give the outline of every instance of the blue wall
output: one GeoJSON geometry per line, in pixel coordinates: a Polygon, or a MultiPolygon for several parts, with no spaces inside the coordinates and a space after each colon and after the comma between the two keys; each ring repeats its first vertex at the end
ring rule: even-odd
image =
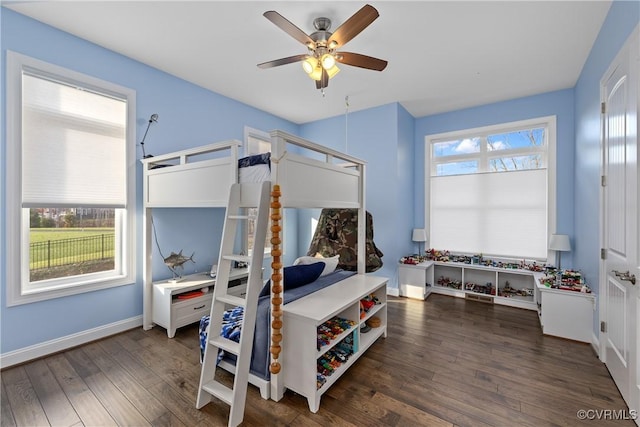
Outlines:
{"type": "MultiPolygon", "coordinates": [[[[302,137],[350,154],[366,161],[366,208],[373,215],[374,229],[374,241],[383,254],[383,267],[375,273],[390,278],[390,287],[397,287],[396,272],[399,257],[411,250],[410,230],[414,225],[402,223],[401,218],[407,215],[398,213],[411,209],[411,190],[401,188],[401,177],[408,174],[398,162],[399,144],[403,147],[403,152],[412,151],[409,147],[409,135],[412,135],[412,118],[399,104],[393,103],[365,110],[302,125],[300,131],[302,137]],[[399,118],[402,118],[401,128],[399,128],[399,118]],[[402,142],[398,139],[402,134],[402,142]]],[[[299,247],[307,247],[311,236],[300,235],[299,247]]],[[[305,218],[299,218],[300,224],[307,224],[309,220],[305,218]]]]}
{"type": "MultiPolygon", "coordinates": [[[[243,140],[244,125],[263,130],[280,129],[296,134],[299,126],[189,83],[9,10],[1,8],[1,67],[3,74],[7,49],[134,89],[137,93],[137,142],[141,140],[151,113],[159,113],[159,121],[151,126],[145,143],[146,153],[159,154],[229,139],[243,140]]],[[[136,257],[138,261],[138,276],[135,284],[58,299],[12,307],[5,307],[6,275],[2,275],[0,286],[1,313],[0,318],[0,353],[4,353],[142,315],[141,243],[142,169],[138,164],[137,176],[138,228],[136,257]]],[[[196,264],[187,263],[185,272],[205,271],[217,256],[222,224],[222,209],[186,210],[158,210],[154,216],[163,255],[182,249],[189,254],[195,251],[196,264]],[[202,235],[211,236],[210,240],[193,237],[202,235]]],[[[156,255],[153,268],[155,277],[161,278],[171,276],[156,255]]],[[[0,198],[3,207],[0,228],[4,237],[6,228],[5,214],[6,189],[3,184],[0,198]]],[[[6,135],[3,131],[0,170],[5,183],[6,135]]],[[[1,271],[6,272],[6,243],[3,237],[0,251],[1,271]]],[[[2,79],[2,109],[5,109],[5,80],[2,79]]],[[[6,126],[6,115],[2,113],[2,129],[6,126]]]]}
{"type": "MultiPolygon", "coordinates": [[[[632,31],[640,21],[640,2],[632,1],[614,1],[582,71],[575,88],[575,118],[576,150],[574,176],[575,185],[574,200],[575,207],[574,216],[574,262],[583,272],[588,281],[597,292],[598,286],[600,260],[599,256],[600,242],[600,174],[601,158],[600,139],[601,135],[600,120],[600,80],[632,31]]],[[[594,320],[594,333],[598,335],[599,311],[594,320]]]]}
{"type": "MultiPolygon", "coordinates": [[[[573,180],[574,158],[574,94],[572,88],[548,93],[441,114],[416,119],[415,146],[415,171],[416,195],[414,208],[416,218],[425,218],[424,186],[425,178],[425,136],[440,133],[554,115],[556,116],[556,159],[557,167],[556,184],[557,192],[556,231],[573,236],[573,202],[574,184],[573,180]]],[[[564,254],[562,264],[566,267],[572,267],[572,254],[564,254]]]]}

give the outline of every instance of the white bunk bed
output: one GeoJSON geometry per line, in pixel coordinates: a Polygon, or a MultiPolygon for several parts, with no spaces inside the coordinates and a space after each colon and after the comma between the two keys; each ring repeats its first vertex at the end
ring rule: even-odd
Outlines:
{"type": "MultiPolygon", "coordinates": [[[[238,166],[240,141],[232,140],[148,158],[142,160],[144,185],[144,247],[143,278],[144,285],[143,306],[143,328],[148,329],[153,328],[152,315],[152,225],[151,216],[153,208],[168,208],[225,207],[228,199],[228,194],[232,183],[238,182],[238,166]]],[[[282,194],[280,201],[283,208],[358,208],[358,224],[365,224],[365,162],[361,160],[279,130],[271,131],[271,166],[270,178],[273,184],[279,184],[282,194]]],[[[358,227],[358,274],[365,274],[365,227],[358,227]]],[[[259,387],[263,398],[269,398],[270,390],[277,390],[281,393],[284,388],[282,384],[271,385],[261,378],[250,376],[250,382],[259,387]]]]}

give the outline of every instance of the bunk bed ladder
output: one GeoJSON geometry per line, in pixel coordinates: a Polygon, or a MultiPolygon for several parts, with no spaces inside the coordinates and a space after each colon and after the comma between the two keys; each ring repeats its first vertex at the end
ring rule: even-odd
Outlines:
{"type": "Polygon", "coordinates": [[[207,343],[203,360],[196,406],[199,410],[215,397],[230,406],[228,426],[235,427],[242,422],[244,414],[250,362],[252,352],[258,297],[263,284],[262,277],[262,267],[269,214],[271,181],[258,183],[233,184],[230,191],[223,231],[216,281],[213,298],[207,343]],[[234,253],[234,246],[236,242],[236,233],[239,229],[238,223],[250,219],[241,208],[257,207],[252,256],[246,256],[234,253]],[[220,334],[225,310],[230,306],[244,307],[244,318],[239,343],[225,338],[220,334]],[[249,269],[246,296],[242,298],[228,294],[229,273],[234,262],[249,263],[249,269]],[[236,365],[232,389],[215,379],[219,349],[236,356],[236,365]]]}

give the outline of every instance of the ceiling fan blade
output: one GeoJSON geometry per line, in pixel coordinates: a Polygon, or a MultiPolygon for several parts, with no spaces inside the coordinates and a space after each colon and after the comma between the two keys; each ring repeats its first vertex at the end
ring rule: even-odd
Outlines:
{"type": "Polygon", "coordinates": [[[377,10],[372,6],[367,4],[352,16],[333,32],[328,42],[329,46],[332,42],[336,42],[338,47],[343,46],[362,31],[376,19],[378,18],[379,14],[377,10]]]}
{"type": "Polygon", "coordinates": [[[263,15],[273,23],[301,43],[307,45],[308,43],[315,44],[312,38],[299,28],[281,15],[275,11],[266,11],[263,15]]]}
{"type": "Polygon", "coordinates": [[[381,71],[385,69],[388,63],[387,61],[361,54],[348,52],[339,52],[336,56],[337,61],[343,64],[374,70],[381,71]]]}
{"type": "Polygon", "coordinates": [[[266,69],[291,63],[302,61],[306,59],[310,55],[304,54],[299,54],[301,55],[296,55],[266,62],[258,64],[257,66],[262,69],[266,69]]]}

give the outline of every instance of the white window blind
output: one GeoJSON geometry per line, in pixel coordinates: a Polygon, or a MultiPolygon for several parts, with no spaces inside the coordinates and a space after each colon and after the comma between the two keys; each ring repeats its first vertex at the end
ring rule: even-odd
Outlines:
{"type": "Polygon", "coordinates": [[[430,241],[432,247],[473,254],[478,253],[539,259],[547,258],[546,240],[547,220],[547,169],[532,170],[448,176],[431,177],[431,192],[430,215],[431,222],[430,241]]]}
{"type": "Polygon", "coordinates": [[[22,207],[70,206],[122,208],[126,207],[127,192],[126,131],[127,108],[126,101],[90,90],[35,76],[23,72],[23,106],[22,111],[23,129],[22,152],[22,207]]]}

